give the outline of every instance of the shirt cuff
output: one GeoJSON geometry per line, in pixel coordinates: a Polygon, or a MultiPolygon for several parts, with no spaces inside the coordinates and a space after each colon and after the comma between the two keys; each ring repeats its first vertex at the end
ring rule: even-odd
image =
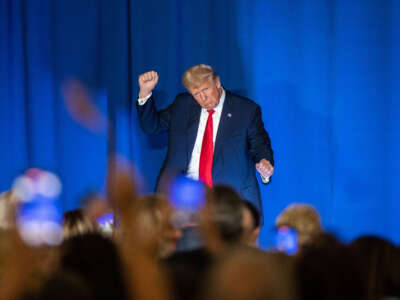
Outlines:
{"type": "Polygon", "coordinates": [[[260,174],[261,179],[264,184],[269,183],[270,179],[270,177],[264,177],[264,176],[260,174]]]}
{"type": "Polygon", "coordinates": [[[152,95],[152,93],[149,94],[149,95],[143,98],[138,98],[137,103],[138,101],[138,105],[144,105],[147,101],[152,95]]]}

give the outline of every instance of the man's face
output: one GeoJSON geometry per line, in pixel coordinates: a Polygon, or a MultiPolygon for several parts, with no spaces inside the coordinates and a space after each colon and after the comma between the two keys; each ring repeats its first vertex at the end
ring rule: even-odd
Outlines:
{"type": "Polygon", "coordinates": [[[189,89],[190,93],[199,104],[202,107],[208,110],[216,107],[219,103],[222,92],[221,84],[219,78],[216,78],[215,81],[211,79],[206,81],[202,84],[195,88],[189,89]]]}

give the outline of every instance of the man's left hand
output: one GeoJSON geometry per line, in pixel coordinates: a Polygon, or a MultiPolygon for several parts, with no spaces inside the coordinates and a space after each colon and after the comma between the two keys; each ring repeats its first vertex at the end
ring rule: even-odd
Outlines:
{"type": "Polygon", "coordinates": [[[268,178],[273,175],[274,169],[274,168],[269,161],[265,159],[262,159],[255,165],[257,170],[263,177],[268,178]]]}

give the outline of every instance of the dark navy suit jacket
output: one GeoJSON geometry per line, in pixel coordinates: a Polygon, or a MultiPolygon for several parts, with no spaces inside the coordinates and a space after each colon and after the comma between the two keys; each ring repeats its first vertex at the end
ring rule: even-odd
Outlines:
{"type": "MultiPolygon", "coordinates": [[[[259,210],[262,216],[262,208],[259,188],[256,176],[255,164],[264,158],[274,163],[270,140],[262,121],[260,107],[253,101],[226,91],[226,96],[215,142],[212,173],[213,184],[228,184],[237,190],[243,198],[253,203],[259,210]]],[[[169,173],[186,173],[191,157],[198,129],[201,111],[201,107],[189,93],[182,93],[177,96],[172,104],[166,109],[158,111],[157,110],[152,96],[143,106],[136,105],[141,127],[146,133],[153,134],[168,130],[168,148],[166,157],[158,178],[157,185],[164,180],[169,173]]]]}

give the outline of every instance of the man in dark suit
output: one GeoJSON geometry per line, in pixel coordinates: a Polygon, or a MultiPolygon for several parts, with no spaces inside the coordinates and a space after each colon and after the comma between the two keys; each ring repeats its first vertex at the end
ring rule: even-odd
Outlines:
{"type": "Polygon", "coordinates": [[[140,75],[138,80],[140,88],[137,110],[141,126],[146,133],[157,133],[163,131],[168,131],[168,151],[158,179],[158,186],[169,173],[184,173],[191,178],[200,180],[211,186],[215,184],[227,184],[236,189],[243,198],[253,203],[262,215],[262,209],[259,188],[256,177],[255,168],[260,173],[263,182],[267,183],[274,170],[273,165],[273,154],[270,144],[270,140],[263,124],[259,105],[250,100],[227,91],[222,87],[219,76],[209,65],[197,65],[187,69],[182,78],[183,84],[188,92],[177,95],[173,103],[166,109],[157,111],[152,94],[153,90],[158,83],[158,73],[151,71],[140,75]]]}

